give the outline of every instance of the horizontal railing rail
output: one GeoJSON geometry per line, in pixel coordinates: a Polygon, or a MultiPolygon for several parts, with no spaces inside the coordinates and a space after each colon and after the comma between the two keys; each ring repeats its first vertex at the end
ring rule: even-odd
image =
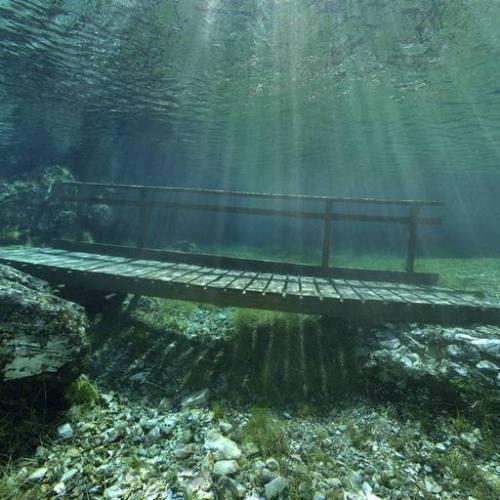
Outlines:
{"type": "Polygon", "coordinates": [[[323,230],[321,268],[327,271],[331,258],[332,225],[333,221],[396,224],[408,225],[408,240],[406,252],[406,273],[414,274],[416,254],[418,225],[442,225],[441,217],[428,217],[420,216],[420,210],[424,207],[439,207],[444,205],[443,201],[429,200],[400,200],[369,198],[353,198],[307,195],[259,193],[178,187],[130,185],[104,183],[62,182],[61,187],[75,188],[71,194],[63,193],[56,189],[61,202],[77,202],[77,225],[76,240],[83,241],[85,221],[85,205],[102,203],[110,205],[140,208],[141,229],[137,239],[137,248],[143,249],[151,209],[177,209],[259,216],[302,218],[323,221],[323,230]],[[293,209],[282,209],[207,203],[195,203],[184,201],[165,201],[148,199],[149,192],[160,193],[179,193],[199,195],[215,195],[219,197],[234,197],[251,199],[288,200],[299,202],[320,202],[324,205],[320,211],[293,209]],[[333,210],[337,204],[348,204],[397,206],[408,211],[402,215],[375,215],[338,212],[333,210]],[[108,190],[138,192],[141,196],[137,199],[115,198],[108,190]],[[95,193],[103,189],[102,193],[95,193]]]}
{"type": "Polygon", "coordinates": [[[154,186],[123,184],[102,183],[92,182],[61,182],[60,184],[64,186],[72,186],[76,187],[83,186],[91,188],[98,188],[128,190],[187,193],[204,195],[208,194],[233,197],[254,198],[281,199],[311,201],[329,201],[341,203],[369,204],[378,205],[396,205],[407,206],[411,205],[428,206],[444,206],[446,202],[435,200],[383,199],[375,198],[337,197],[319,195],[311,195],[289,194],[258,192],[234,191],[228,190],[196,188],[163,186],[154,186]]]}

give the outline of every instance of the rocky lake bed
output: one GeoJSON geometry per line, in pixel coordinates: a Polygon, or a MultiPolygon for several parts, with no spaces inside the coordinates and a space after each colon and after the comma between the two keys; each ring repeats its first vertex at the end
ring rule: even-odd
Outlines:
{"type": "Polygon", "coordinates": [[[498,444],[498,405],[500,390],[500,329],[493,327],[459,328],[428,325],[394,325],[365,329],[334,326],[315,318],[298,318],[251,311],[246,312],[143,298],[135,310],[98,314],[90,320],[89,337],[93,347],[87,376],[79,379],[87,397],[74,398],[23,456],[12,458],[2,467],[1,498],[35,498],[224,499],[238,498],[257,499],[496,498],[500,490],[500,458],[498,444]],[[290,357],[300,343],[319,345],[324,356],[308,361],[308,348],[303,349],[302,360],[290,357]],[[273,366],[277,348],[285,359],[273,366]],[[342,362],[335,361],[333,352],[342,352],[342,362]]]}

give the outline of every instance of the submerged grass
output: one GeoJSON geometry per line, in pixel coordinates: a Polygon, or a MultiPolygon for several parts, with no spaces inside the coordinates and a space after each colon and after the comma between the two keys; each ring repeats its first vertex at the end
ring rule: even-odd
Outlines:
{"type": "Polygon", "coordinates": [[[250,441],[256,445],[264,456],[281,456],[287,454],[289,449],[287,436],[284,427],[278,419],[267,408],[257,407],[251,410],[250,418],[241,431],[243,440],[250,441]]]}
{"type": "MultiPolygon", "coordinates": [[[[417,257],[415,271],[439,273],[441,286],[461,290],[479,291],[487,293],[494,298],[500,299],[500,255],[496,257],[417,257]]],[[[319,265],[321,258],[320,252],[315,250],[302,250],[291,248],[287,250],[273,247],[254,247],[242,245],[234,245],[225,247],[208,246],[204,247],[205,251],[219,255],[232,256],[251,259],[301,263],[315,265],[319,265]]],[[[366,269],[397,271],[404,271],[405,261],[403,255],[383,254],[373,254],[335,253],[330,264],[331,266],[366,269]]]]}

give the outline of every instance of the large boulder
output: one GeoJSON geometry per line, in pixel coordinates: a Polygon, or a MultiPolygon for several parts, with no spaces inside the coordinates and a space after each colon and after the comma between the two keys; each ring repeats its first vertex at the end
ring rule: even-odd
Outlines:
{"type": "Polygon", "coordinates": [[[369,356],[363,367],[363,374],[375,390],[384,392],[388,391],[411,397],[423,392],[445,399],[450,396],[453,402],[461,401],[466,406],[473,407],[479,404],[500,409],[500,328],[494,326],[480,325],[470,328],[448,328],[435,325],[418,325],[406,326],[388,325],[375,331],[369,341],[369,356]]]}
{"type": "Polygon", "coordinates": [[[60,400],[67,386],[80,374],[89,351],[89,346],[86,336],[86,316],[81,307],[52,295],[44,282],[4,265],[0,265],[0,400],[5,408],[9,406],[19,407],[22,400],[33,402],[36,398],[43,398],[46,405],[48,399],[60,400]]]}

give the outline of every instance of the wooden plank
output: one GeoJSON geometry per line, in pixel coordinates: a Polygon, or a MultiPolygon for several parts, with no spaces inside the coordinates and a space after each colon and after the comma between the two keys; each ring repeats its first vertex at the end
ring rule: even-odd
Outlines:
{"type": "Polygon", "coordinates": [[[212,278],[215,270],[212,268],[201,268],[198,272],[194,272],[191,278],[187,280],[187,276],[180,279],[180,282],[184,282],[186,286],[190,286],[193,285],[198,286],[198,280],[202,280],[208,276],[212,278]]]}
{"type": "Polygon", "coordinates": [[[246,294],[249,286],[251,286],[259,276],[259,273],[256,273],[244,287],[242,290],[242,294],[246,294]]]}
{"type": "Polygon", "coordinates": [[[332,267],[325,271],[320,266],[263,260],[247,259],[232,257],[203,254],[178,252],[152,249],[142,249],[139,255],[136,248],[116,245],[77,242],[66,240],[58,240],[54,243],[63,248],[70,251],[82,251],[133,258],[140,258],[157,261],[176,262],[205,266],[227,268],[244,271],[267,272],[275,274],[290,274],[323,277],[333,277],[341,279],[355,279],[375,281],[404,282],[416,284],[436,285],[438,280],[438,275],[431,273],[415,273],[409,274],[405,272],[393,271],[384,271],[360,269],[332,267]]]}
{"type": "Polygon", "coordinates": [[[229,285],[225,286],[225,290],[238,290],[241,294],[245,290],[246,286],[252,282],[258,273],[250,272],[245,272],[229,285]]]}
{"type": "Polygon", "coordinates": [[[346,280],[346,284],[348,284],[361,298],[362,302],[373,301],[386,301],[383,299],[373,291],[369,287],[365,286],[363,282],[358,280],[346,280]]]}
{"type": "Polygon", "coordinates": [[[340,298],[343,301],[345,298],[342,294],[340,290],[337,288],[336,281],[335,279],[329,278],[328,281],[335,292],[340,298]]]}
{"type": "Polygon", "coordinates": [[[262,295],[265,295],[269,289],[270,286],[273,280],[274,276],[274,274],[270,274],[266,284],[263,289],[262,291],[262,295]]]}
{"type": "Polygon", "coordinates": [[[301,277],[301,295],[306,296],[315,297],[322,300],[322,297],[314,281],[314,277],[301,277]]]}
{"type": "Polygon", "coordinates": [[[55,255],[51,256],[43,254],[43,255],[32,253],[34,254],[28,254],[24,256],[19,255],[12,259],[10,259],[22,263],[47,266],[64,267],[69,267],[72,263],[75,264],[80,261],[71,255],[67,254],[59,255],[55,255]]]}
{"type": "Polygon", "coordinates": [[[408,286],[399,286],[399,284],[381,283],[380,282],[379,287],[383,287],[388,290],[393,294],[401,298],[406,304],[410,306],[413,304],[427,304],[434,305],[435,301],[424,295],[418,294],[415,290],[408,286]]]}
{"type": "Polygon", "coordinates": [[[25,259],[34,258],[39,259],[42,257],[52,258],[70,254],[66,250],[56,254],[41,252],[41,249],[35,248],[26,247],[24,248],[15,248],[11,250],[3,249],[1,256],[4,258],[11,258],[12,260],[16,259],[20,259],[27,258],[25,259]]]}
{"type": "Polygon", "coordinates": [[[282,295],[285,287],[286,280],[286,276],[284,275],[275,274],[270,282],[267,286],[266,294],[277,295],[282,295]]]}
{"type": "Polygon", "coordinates": [[[226,275],[222,277],[218,280],[210,285],[211,288],[219,289],[218,288],[226,290],[238,279],[244,275],[245,271],[229,271],[226,275]]]}
{"type": "Polygon", "coordinates": [[[269,273],[259,273],[258,277],[255,278],[254,281],[247,286],[246,291],[247,292],[263,293],[270,282],[273,275],[269,273]]]}
{"type": "Polygon", "coordinates": [[[286,295],[290,295],[299,296],[299,298],[301,294],[299,281],[297,276],[288,276],[288,281],[287,279],[285,291],[286,295]]]}
{"type": "Polygon", "coordinates": [[[460,292],[439,287],[415,286],[415,290],[420,293],[424,293],[429,295],[438,297],[441,301],[445,300],[446,302],[457,305],[462,305],[477,306],[477,298],[471,295],[466,292],[460,292]]]}
{"type": "Polygon", "coordinates": [[[149,280],[160,280],[163,282],[171,282],[182,283],[181,279],[196,272],[203,268],[197,266],[179,264],[170,269],[149,276],[149,280]]]}
{"type": "Polygon", "coordinates": [[[401,302],[405,303],[408,301],[399,295],[395,294],[386,287],[374,282],[370,282],[370,287],[373,291],[379,295],[384,302],[401,302]]]}
{"type": "Polygon", "coordinates": [[[318,293],[322,298],[339,299],[342,303],[344,299],[332,285],[331,281],[323,278],[313,278],[316,286],[318,290],[318,293]]]}
{"type": "Polygon", "coordinates": [[[147,263],[142,263],[145,261],[136,261],[136,266],[130,266],[121,272],[122,277],[133,278],[136,282],[144,280],[152,281],[165,278],[170,278],[176,271],[180,274],[186,272],[185,266],[175,263],[163,263],[153,262],[148,265],[147,263]]]}
{"type": "Polygon", "coordinates": [[[452,294],[435,290],[420,291],[416,290],[414,294],[420,295],[424,295],[428,297],[436,303],[441,303],[450,304],[456,306],[471,305],[475,305],[474,303],[460,297],[456,297],[452,294]]]}
{"type": "Polygon", "coordinates": [[[344,299],[355,300],[361,301],[363,303],[365,302],[365,298],[353,287],[351,286],[350,281],[346,280],[336,279],[331,281],[332,285],[337,291],[344,299]]]}
{"type": "Polygon", "coordinates": [[[131,260],[127,260],[118,262],[108,262],[107,264],[103,264],[90,269],[82,269],[85,271],[93,273],[105,273],[112,274],[118,276],[125,276],[130,277],[134,276],[144,270],[144,266],[130,259],[131,260]]]}
{"type": "Polygon", "coordinates": [[[74,271],[76,270],[88,272],[94,272],[113,265],[124,265],[122,260],[118,263],[116,262],[114,263],[108,259],[104,260],[105,259],[97,259],[93,260],[81,260],[75,263],[68,266],[68,270],[74,271]]]}
{"type": "Polygon", "coordinates": [[[215,269],[212,273],[205,276],[197,280],[196,283],[197,286],[202,286],[206,289],[214,283],[220,280],[229,275],[230,271],[231,270],[215,269]]]}

